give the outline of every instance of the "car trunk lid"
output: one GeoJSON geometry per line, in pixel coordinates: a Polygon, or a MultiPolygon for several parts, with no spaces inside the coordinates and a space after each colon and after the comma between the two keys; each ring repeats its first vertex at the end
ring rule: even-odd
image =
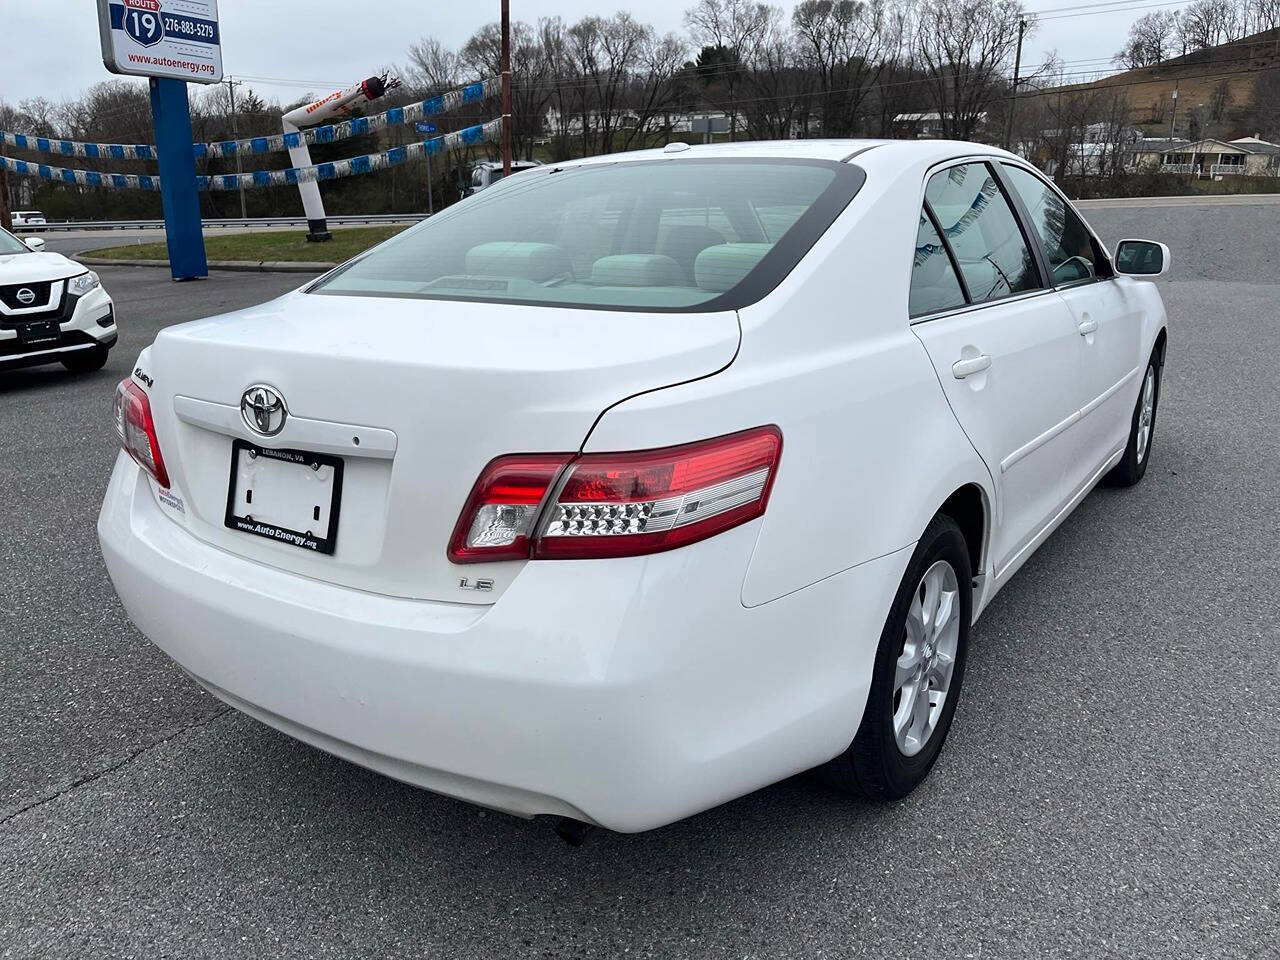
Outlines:
{"type": "MultiPolygon", "coordinates": [[[[635,394],[712,374],[731,363],[740,340],[736,314],[638,313],[431,300],[310,295],[297,292],[255,308],[163,330],[147,355],[148,390],[173,489],[159,500],[191,533],[230,552],[298,574],[388,595],[476,603],[494,601],[523,565],[520,561],[457,567],[445,556],[449,538],[470,489],[488,461],[503,454],[577,451],[605,408],[635,394]],[[272,450],[297,450],[342,460],[335,548],[332,556],[228,527],[228,491],[234,481],[233,446],[239,440],[272,450]],[[242,396],[253,385],[266,385],[283,400],[288,416],[276,437],[261,437],[247,426],[240,407],[242,396]]],[[[316,485],[301,476],[274,483],[276,496],[296,485],[301,497],[316,485]]],[[[241,488],[237,509],[247,512],[241,488]]]]}

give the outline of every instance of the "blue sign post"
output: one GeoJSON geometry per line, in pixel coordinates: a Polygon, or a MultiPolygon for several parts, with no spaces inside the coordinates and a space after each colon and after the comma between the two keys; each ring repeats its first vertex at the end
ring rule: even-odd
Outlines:
{"type": "Polygon", "coordinates": [[[97,0],[104,66],[114,73],[148,76],[171,274],[175,280],[195,279],[209,275],[203,242],[187,88],[187,82],[218,83],[223,75],[217,0],[184,0],[176,4],[152,0],[97,0]]]}
{"type": "Polygon", "coordinates": [[[191,145],[193,141],[186,82],[174,79],[152,77],[150,81],[150,96],[170,268],[174,281],[207,277],[208,270],[203,238],[194,155],[191,145]]]}
{"type": "MultiPolygon", "coordinates": [[[[434,215],[433,185],[432,184],[430,152],[425,152],[424,154],[426,165],[428,215],[434,215]]],[[[419,121],[415,124],[416,130],[420,133],[427,133],[432,134],[437,131],[437,127],[435,123],[419,121]]]]}

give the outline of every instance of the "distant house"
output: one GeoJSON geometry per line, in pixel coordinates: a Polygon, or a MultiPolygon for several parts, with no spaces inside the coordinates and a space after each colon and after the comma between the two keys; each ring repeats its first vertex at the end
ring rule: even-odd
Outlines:
{"type": "MultiPolygon", "coordinates": [[[[943,137],[942,115],[935,110],[926,112],[904,113],[896,115],[893,120],[894,135],[899,138],[908,139],[931,139],[943,137]]],[[[983,112],[978,115],[977,127],[982,127],[986,123],[987,113],[983,112]]]]}
{"type": "Polygon", "coordinates": [[[1138,141],[1126,148],[1126,153],[1130,158],[1129,168],[1135,172],[1189,174],[1204,178],[1219,178],[1225,176],[1265,176],[1280,177],[1280,144],[1274,144],[1255,136],[1226,141],[1209,138],[1193,142],[1179,139],[1149,138],[1138,141]]]}

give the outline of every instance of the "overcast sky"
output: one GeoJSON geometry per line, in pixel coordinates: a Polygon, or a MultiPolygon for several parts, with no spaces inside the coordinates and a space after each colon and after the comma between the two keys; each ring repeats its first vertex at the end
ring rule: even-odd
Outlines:
{"type": "MultiPolygon", "coordinates": [[[[366,76],[380,65],[404,63],[407,44],[430,34],[451,45],[459,45],[482,23],[499,18],[498,0],[486,4],[409,0],[378,0],[354,3],[349,0],[221,0],[219,7],[223,38],[224,68],[227,74],[305,81],[303,86],[255,82],[250,85],[266,96],[292,101],[308,89],[320,94],[327,85],[345,84],[366,76]]],[[[4,45],[0,58],[0,98],[11,103],[36,95],[58,100],[78,95],[91,84],[112,78],[102,64],[94,0],[0,0],[4,45]]],[[[1127,27],[1137,14],[1123,12],[1055,20],[1044,24],[1025,50],[1024,60],[1036,65],[1052,47],[1068,62],[1108,57],[1120,48],[1127,27]]],[[[558,15],[570,22],[589,13],[608,13],[619,7],[585,0],[511,0],[513,19],[535,21],[539,16],[558,15]]],[[[691,0],[649,0],[630,9],[638,18],[649,21],[659,32],[682,29],[682,13],[691,0]]],[[[1061,9],[1073,0],[1027,0],[1029,10],[1061,9]]],[[[1095,63],[1068,67],[1069,71],[1096,67],[1095,63]]]]}

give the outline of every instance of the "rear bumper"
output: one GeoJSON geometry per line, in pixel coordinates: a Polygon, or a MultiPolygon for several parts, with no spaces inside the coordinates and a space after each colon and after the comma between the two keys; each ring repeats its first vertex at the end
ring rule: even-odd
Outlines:
{"type": "Polygon", "coordinates": [[[485,607],[385,597],[306,579],[227,554],[192,537],[158,505],[147,478],[123,455],[118,459],[99,519],[99,537],[109,571],[128,613],[141,630],[211,692],[248,714],[322,749],[407,782],[519,815],[562,814],[626,832],[667,824],[823,762],[845,748],[860,722],[879,632],[910,550],[872,561],[771,603],[748,609],[739,601],[757,526],[751,523],[699,544],[644,559],[530,562],[495,604],[485,607]]]}
{"type": "Polygon", "coordinates": [[[116,343],[118,336],[113,301],[103,288],[99,287],[88,294],[76,299],[71,315],[59,324],[60,336],[58,342],[27,346],[20,343],[19,332],[12,327],[22,319],[17,316],[4,316],[5,326],[0,328],[0,370],[56,362],[68,356],[102,347],[109,348],[116,343]]]}

